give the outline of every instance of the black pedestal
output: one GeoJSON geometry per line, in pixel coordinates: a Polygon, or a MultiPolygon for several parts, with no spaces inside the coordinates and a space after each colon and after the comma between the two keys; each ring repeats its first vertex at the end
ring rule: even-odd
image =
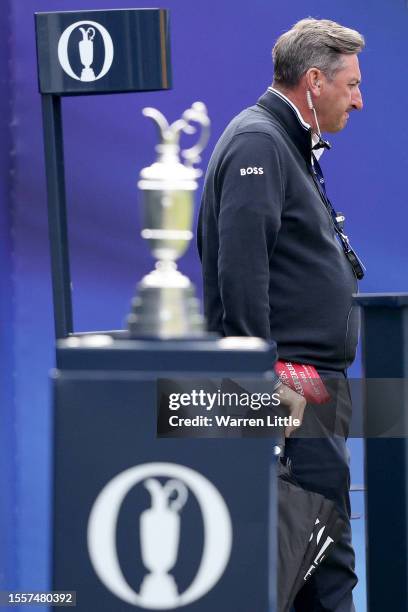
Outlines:
{"type": "Polygon", "coordinates": [[[181,606],[190,611],[271,612],[275,610],[276,547],[275,464],[272,439],[156,439],[156,377],[192,377],[247,376],[261,379],[271,366],[273,355],[266,344],[260,342],[257,348],[250,348],[244,338],[242,348],[226,349],[216,340],[196,342],[158,342],[111,340],[108,336],[61,340],[58,350],[59,369],[54,376],[55,402],[54,454],[55,462],[53,589],[77,591],[77,612],[117,612],[135,609],[171,609],[181,606]]]}

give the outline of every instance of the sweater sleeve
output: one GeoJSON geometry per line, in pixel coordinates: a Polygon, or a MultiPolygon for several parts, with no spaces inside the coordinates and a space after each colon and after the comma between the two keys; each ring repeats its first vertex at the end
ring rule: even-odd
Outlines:
{"type": "Polygon", "coordinates": [[[219,239],[218,266],[219,284],[224,314],[223,323],[225,335],[234,335],[257,336],[273,342],[270,336],[269,267],[280,227],[284,193],[282,172],[278,155],[274,141],[268,134],[252,132],[237,135],[232,139],[231,144],[220,165],[217,180],[220,206],[218,223],[219,239]]]}

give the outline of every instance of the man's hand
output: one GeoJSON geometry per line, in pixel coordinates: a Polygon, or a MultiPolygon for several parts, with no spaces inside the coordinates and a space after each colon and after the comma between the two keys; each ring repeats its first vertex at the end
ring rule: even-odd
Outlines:
{"type": "MultiPolygon", "coordinates": [[[[281,404],[283,407],[287,408],[289,414],[292,418],[292,423],[294,419],[299,419],[299,426],[301,425],[303,418],[304,410],[307,402],[303,396],[294,391],[286,385],[282,383],[276,390],[280,398],[281,404]]],[[[290,436],[291,434],[298,426],[291,426],[285,427],[285,438],[290,436]]]]}

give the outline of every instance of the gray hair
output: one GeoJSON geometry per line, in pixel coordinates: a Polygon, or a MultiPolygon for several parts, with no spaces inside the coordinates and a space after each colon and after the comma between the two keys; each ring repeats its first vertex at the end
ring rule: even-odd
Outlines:
{"type": "Polygon", "coordinates": [[[333,21],[308,18],[298,22],[288,31],[282,34],[275,43],[272,53],[274,64],[274,83],[286,86],[296,86],[305,72],[312,67],[318,68],[331,80],[342,66],[342,54],[357,54],[364,48],[365,44],[363,36],[355,30],[343,26],[333,21]]]}

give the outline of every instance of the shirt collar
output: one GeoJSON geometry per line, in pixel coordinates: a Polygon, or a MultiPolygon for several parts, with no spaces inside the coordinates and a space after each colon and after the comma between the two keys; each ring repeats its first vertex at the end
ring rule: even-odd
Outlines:
{"type": "MultiPolygon", "coordinates": [[[[270,91],[279,97],[283,100],[290,106],[291,106],[297,116],[299,121],[305,128],[306,129],[310,130],[312,129],[310,124],[304,120],[299,110],[295,104],[286,96],[283,93],[272,87],[268,87],[268,91],[270,91]]],[[[315,135],[316,134],[312,133],[312,140],[315,135]]]]}
{"type": "MultiPolygon", "coordinates": [[[[268,87],[268,90],[277,96],[293,109],[301,125],[307,130],[311,131],[312,147],[319,143],[320,139],[318,135],[312,129],[310,124],[304,120],[299,110],[295,104],[286,96],[283,93],[272,87],[268,87]]],[[[313,151],[313,155],[318,159],[320,158],[324,151],[323,147],[313,151]]]]}

